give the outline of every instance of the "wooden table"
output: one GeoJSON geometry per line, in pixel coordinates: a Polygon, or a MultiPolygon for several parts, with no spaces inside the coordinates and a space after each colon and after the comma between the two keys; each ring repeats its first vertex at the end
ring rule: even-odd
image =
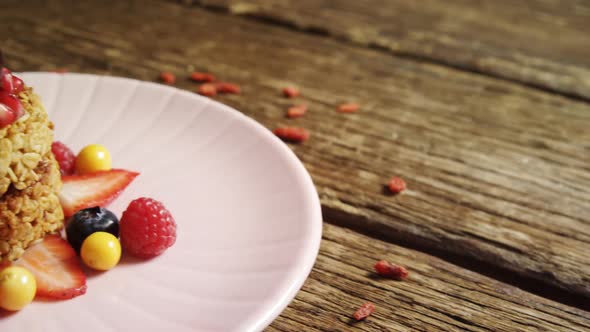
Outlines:
{"type": "Polygon", "coordinates": [[[69,70],[155,80],[161,71],[171,71],[179,76],[178,87],[194,91],[197,85],[184,78],[193,70],[207,71],[242,86],[242,94],[215,97],[271,128],[285,125],[306,127],[312,135],[306,143],[291,146],[311,173],[321,199],[325,224],[320,256],[302,291],[267,331],[590,331],[590,2],[583,0],[419,0],[362,1],[326,0],[78,1],[31,1],[3,0],[0,9],[0,44],[14,71],[69,70]],[[371,268],[381,258],[407,266],[411,278],[400,282],[376,277],[371,268]],[[401,195],[389,195],[383,186],[393,174],[405,178],[409,188],[401,195]],[[378,309],[366,321],[354,323],[350,315],[365,301],[372,301],[378,309]],[[304,118],[287,119],[284,112],[296,101],[310,105],[304,118]],[[337,104],[351,101],[362,105],[357,114],[336,113],[337,104]],[[294,101],[280,96],[281,87],[299,86],[303,96],[294,101]]]}

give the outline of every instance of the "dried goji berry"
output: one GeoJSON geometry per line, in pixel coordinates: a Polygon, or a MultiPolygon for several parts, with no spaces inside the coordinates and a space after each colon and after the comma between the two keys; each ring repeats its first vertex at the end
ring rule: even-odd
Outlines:
{"type": "Polygon", "coordinates": [[[193,72],[190,77],[191,79],[192,80],[198,82],[212,82],[216,80],[215,76],[209,73],[201,72],[193,72]]]}
{"type": "Polygon", "coordinates": [[[287,88],[283,88],[282,93],[283,91],[283,95],[289,98],[293,98],[298,96],[300,95],[300,91],[297,88],[293,87],[285,87],[287,88]]]}
{"type": "Polygon", "coordinates": [[[297,127],[280,127],[273,130],[274,134],[280,138],[285,141],[293,142],[297,143],[306,141],[310,135],[306,129],[297,127]]]}
{"type": "Polygon", "coordinates": [[[387,262],[389,261],[381,260],[374,265],[375,272],[381,276],[391,278],[400,279],[405,279],[408,277],[409,273],[407,269],[401,266],[387,262]]]}
{"type": "Polygon", "coordinates": [[[398,177],[392,177],[388,183],[388,189],[393,193],[399,193],[406,189],[406,184],[404,180],[402,178],[398,177]]]}
{"type": "Polygon", "coordinates": [[[241,90],[240,86],[236,84],[232,83],[224,82],[220,82],[216,84],[217,91],[220,93],[240,94],[241,90]]]}
{"type": "Polygon", "coordinates": [[[354,314],[353,317],[358,321],[363,320],[369,316],[373,313],[375,309],[375,305],[373,303],[367,302],[360,306],[354,314]]]}
{"type": "Polygon", "coordinates": [[[176,76],[170,72],[162,72],[161,71],[160,76],[161,81],[167,84],[174,84],[176,81],[176,76]]]}
{"type": "Polygon", "coordinates": [[[302,104],[300,105],[296,105],[289,108],[287,112],[287,116],[290,118],[294,118],[301,117],[306,113],[307,109],[307,105],[302,104]]]}
{"type": "Polygon", "coordinates": [[[202,95],[211,97],[217,95],[217,87],[215,84],[211,83],[206,83],[202,84],[198,87],[197,92],[202,95]]]}
{"type": "Polygon", "coordinates": [[[339,105],[337,110],[341,113],[354,113],[358,111],[360,107],[358,104],[354,103],[345,103],[340,105],[339,105]]]}

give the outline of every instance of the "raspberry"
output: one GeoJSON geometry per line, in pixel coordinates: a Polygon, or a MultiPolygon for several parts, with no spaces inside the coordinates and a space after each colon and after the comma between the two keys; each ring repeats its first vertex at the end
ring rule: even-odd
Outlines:
{"type": "Polygon", "coordinates": [[[74,172],[75,159],[75,155],[70,148],[63,143],[58,141],[52,142],[52,151],[60,167],[60,171],[62,175],[72,175],[74,172]]]}
{"type": "Polygon", "coordinates": [[[120,233],[121,243],[125,250],[134,256],[142,258],[150,258],[159,255],[176,242],[176,224],[172,216],[162,203],[150,198],[142,197],[132,201],[122,215],[120,222],[120,233]]]}

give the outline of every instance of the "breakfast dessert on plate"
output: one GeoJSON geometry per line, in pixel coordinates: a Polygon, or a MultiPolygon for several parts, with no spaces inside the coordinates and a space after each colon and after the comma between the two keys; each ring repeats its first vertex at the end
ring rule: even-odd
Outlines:
{"type": "Polygon", "coordinates": [[[111,157],[106,147],[98,144],[87,145],[76,155],[63,143],[54,141],[53,126],[38,96],[16,76],[3,66],[0,52],[0,308],[11,311],[21,310],[36,297],[63,300],[86,294],[87,285],[82,263],[92,269],[102,271],[110,270],[118,264],[124,248],[126,254],[142,258],[151,258],[161,254],[176,242],[176,222],[161,202],[143,196],[133,200],[119,218],[105,207],[116,198],[140,173],[111,167],[111,157]]]}
{"type": "Polygon", "coordinates": [[[51,145],[53,141],[53,126],[38,96],[17,77],[3,67],[0,76],[0,261],[18,259],[30,244],[48,234],[60,230],[63,226],[64,218],[58,195],[61,185],[59,167],[51,151],[51,145]]]}

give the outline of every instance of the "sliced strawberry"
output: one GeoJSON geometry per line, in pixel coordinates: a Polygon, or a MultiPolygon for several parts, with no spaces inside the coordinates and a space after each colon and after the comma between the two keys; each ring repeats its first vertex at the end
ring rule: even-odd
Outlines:
{"type": "Polygon", "coordinates": [[[21,258],[13,264],[23,267],[27,269],[35,276],[37,287],[36,296],[58,299],[69,299],[80,295],[85,294],[87,288],[86,283],[86,277],[82,270],[77,256],[74,250],[69,243],[57,235],[49,235],[44,238],[42,242],[37,243],[27,249],[21,258]]]}
{"type": "Polygon", "coordinates": [[[113,169],[108,171],[104,171],[82,175],[62,176],[63,186],[59,195],[62,207],[66,216],[70,216],[82,209],[96,206],[100,206],[104,207],[112,201],[128,186],[139,173],[129,171],[120,169],[113,169]]]}

